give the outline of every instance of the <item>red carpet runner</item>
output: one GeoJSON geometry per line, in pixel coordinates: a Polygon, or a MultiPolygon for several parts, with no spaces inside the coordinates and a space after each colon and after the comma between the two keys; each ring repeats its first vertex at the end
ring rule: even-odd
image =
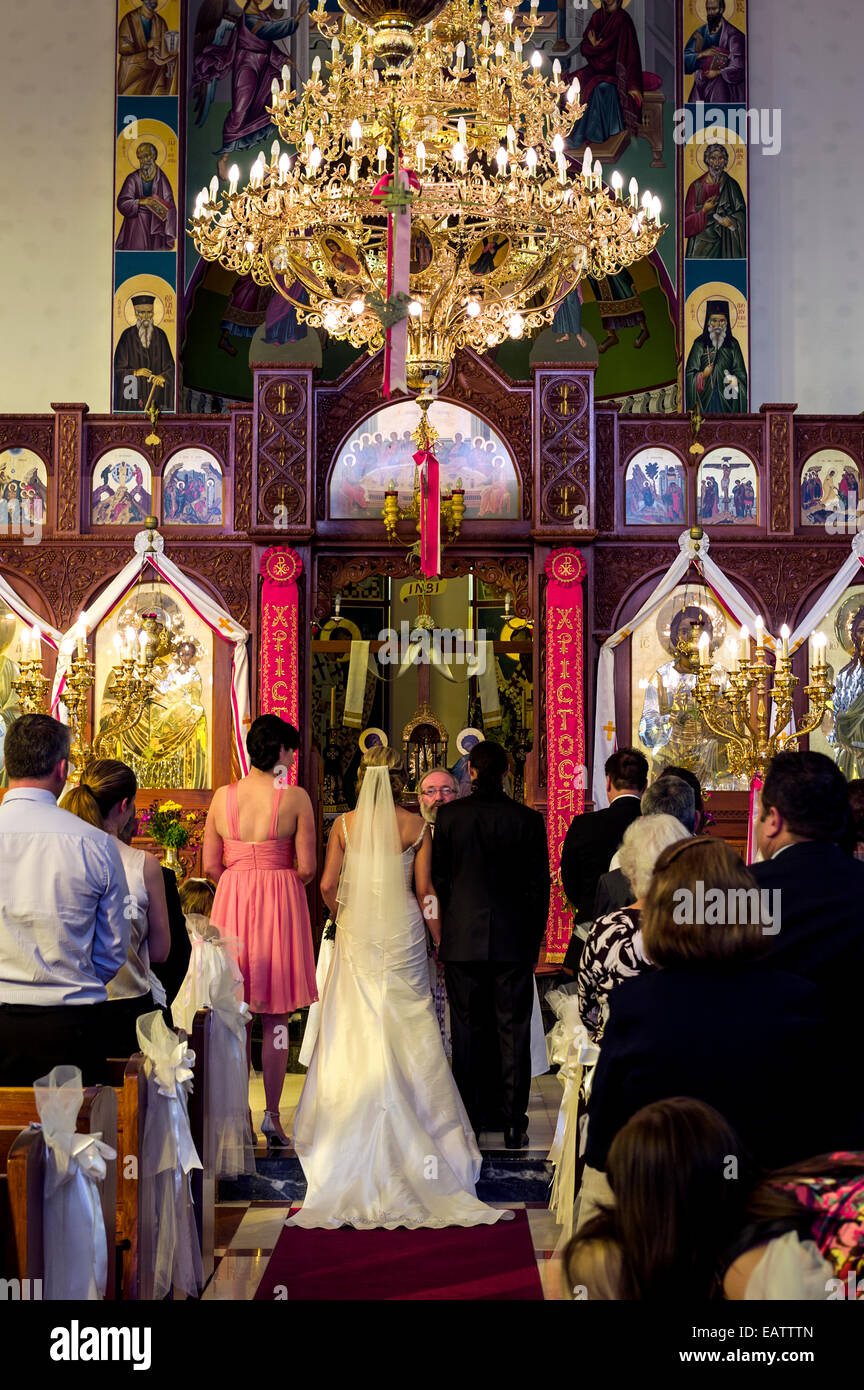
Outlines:
{"type": "Polygon", "coordinates": [[[467,1228],[359,1231],[349,1227],[332,1230],[309,1230],[287,1227],[282,1230],[255,1298],[259,1301],[287,1300],[470,1300],[542,1300],[543,1296],[526,1211],[519,1210],[512,1221],[467,1228]]]}

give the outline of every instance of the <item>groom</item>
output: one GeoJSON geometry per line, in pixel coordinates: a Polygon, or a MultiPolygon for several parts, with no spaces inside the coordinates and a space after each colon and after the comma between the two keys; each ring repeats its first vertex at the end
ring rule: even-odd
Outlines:
{"type": "Polygon", "coordinates": [[[503,746],[488,740],[476,744],[468,755],[471,795],[439,807],[432,850],[432,877],[442,916],[442,933],[438,956],[445,965],[446,988],[450,1005],[454,1076],[476,1134],[483,1127],[484,1081],[488,1073],[488,1031],[491,1017],[501,1063],[506,1148],[520,1148],[528,1145],[527,1107],[531,1081],[530,1032],[534,986],[533,974],[546,929],[550,888],[548,850],[543,816],[509,798],[502,787],[509,763],[503,746]]]}

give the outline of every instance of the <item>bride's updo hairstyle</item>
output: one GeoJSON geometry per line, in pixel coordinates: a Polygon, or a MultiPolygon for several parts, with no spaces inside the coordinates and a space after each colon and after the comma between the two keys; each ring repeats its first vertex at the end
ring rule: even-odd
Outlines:
{"type": "Polygon", "coordinates": [[[357,790],[359,795],[366,770],[373,767],[383,767],[388,769],[391,791],[394,802],[398,803],[406,784],[406,773],[401,754],[391,747],[376,746],[365,753],[358,771],[357,780],[357,790]]]}
{"type": "Polygon", "coordinates": [[[279,763],[281,748],[296,751],[299,747],[300,740],[298,730],[288,722],[273,714],[265,714],[254,720],[250,727],[246,740],[246,749],[252,766],[262,771],[269,772],[279,763]]]}

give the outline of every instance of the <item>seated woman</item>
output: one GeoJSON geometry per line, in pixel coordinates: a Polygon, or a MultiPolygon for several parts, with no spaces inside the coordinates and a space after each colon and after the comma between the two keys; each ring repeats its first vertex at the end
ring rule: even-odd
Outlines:
{"type": "Polygon", "coordinates": [[[856,1273],[864,1254],[864,1153],[836,1153],[801,1161],[777,1172],[762,1172],[753,1164],[732,1127],[714,1108],[691,1098],[676,1097],[642,1108],[618,1133],[609,1150],[607,1174],[615,1198],[570,1241],[564,1255],[565,1297],[640,1301],[781,1300],[823,1300],[847,1297],[847,1275],[856,1273]]]}
{"type": "Polygon", "coordinates": [[[599,1043],[605,1027],[610,993],[618,983],[651,969],[652,965],[644,950],[640,925],[644,902],[658,856],[667,846],[689,837],[687,829],[676,817],[666,814],[642,815],[627,827],[618,853],[619,866],[631,884],[637,900],[631,905],[606,913],[594,922],[580,958],[576,982],[580,1017],[592,1039],[599,1043]]]}
{"type": "Polygon", "coordinates": [[[138,1050],[136,1020],[156,1007],[152,990],[151,962],[166,961],[170,945],[170,932],[164,884],[159,862],[154,856],[125,842],[121,835],[135,816],[136,775],[128,765],[119,760],[100,758],[87,763],[81,783],[65,793],[60,802],[61,807],[87,822],[104,830],[116,839],[126,876],[130,897],[131,938],[127,962],[106,988],[111,1006],[112,1025],[105,1040],[105,1057],[127,1057],[138,1050]]]}
{"type": "Polygon", "coordinates": [[[668,847],[659,856],[642,913],[643,951],[660,968],[620,983],[610,996],[609,1013],[589,1104],[586,1162],[591,1170],[604,1170],[609,1148],[618,1130],[643,1106],[671,1096],[688,1095],[706,1101],[727,1117],[758,1162],[772,1168],[820,1153],[864,1147],[861,1104],[856,1092],[842,1085],[828,1061],[833,1051],[833,1034],[824,1017],[816,987],[803,979],[772,968],[759,960],[782,922],[776,901],[766,902],[738,855],[721,840],[701,835],[668,847]]]}

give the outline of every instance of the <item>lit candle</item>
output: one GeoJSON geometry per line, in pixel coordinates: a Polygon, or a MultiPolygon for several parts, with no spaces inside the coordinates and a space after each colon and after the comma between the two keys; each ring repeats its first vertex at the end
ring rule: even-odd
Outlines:
{"type": "Polygon", "coordinates": [[[383,144],[378,146],[377,155],[378,170],[379,174],[383,174],[386,168],[387,156],[387,152],[386,148],[383,144]]]}
{"type": "Polygon", "coordinates": [[[138,636],[138,641],[140,652],[140,659],[143,665],[145,660],[148,643],[148,634],[142,630],[138,636]]]}
{"type": "Polygon", "coordinates": [[[232,165],[229,169],[229,196],[236,195],[239,178],[239,169],[237,165],[232,165]]]}
{"type": "Polygon", "coordinates": [[[34,624],[30,630],[32,645],[30,657],[31,661],[37,662],[41,662],[41,646],[42,634],[38,624],[34,624]]]}
{"type": "Polygon", "coordinates": [[[743,627],[741,631],[741,660],[743,665],[749,661],[750,653],[750,635],[747,628],[743,627]]]}
{"type": "Polygon", "coordinates": [[[86,638],[87,634],[86,615],[82,611],[74,630],[74,635],[77,646],[77,654],[80,659],[86,657],[86,638]]]}
{"type": "Polygon", "coordinates": [[[416,154],[418,171],[421,173],[425,172],[426,151],[424,141],[418,141],[416,148],[416,154]]]}
{"type": "Polygon", "coordinates": [[[781,653],[782,659],[787,660],[789,656],[789,631],[788,627],[785,623],[781,629],[782,646],[781,653]]]}
{"type": "Polygon", "coordinates": [[[362,54],[362,49],[361,44],[358,42],[354,44],[352,51],[353,63],[353,71],[355,75],[360,73],[362,54]]]}
{"type": "Polygon", "coordinates": [[[589,145],[584,152],[582,167],[582,176],[586,181],[590,180],[592,167],[592,153],[589,145]]]}
{"type": "Polygon", "coordinates": [[[707,631],[703,631],[698,642],[700,665],[704,667],[708,665],[709,657],[710,638],[707,631]]]}
{"type": "Polygon", "coordinates": [[[764,648],[764,625],[761,616],[757,616],[755,626],[755,634],[757,651],[764,648]]]}

